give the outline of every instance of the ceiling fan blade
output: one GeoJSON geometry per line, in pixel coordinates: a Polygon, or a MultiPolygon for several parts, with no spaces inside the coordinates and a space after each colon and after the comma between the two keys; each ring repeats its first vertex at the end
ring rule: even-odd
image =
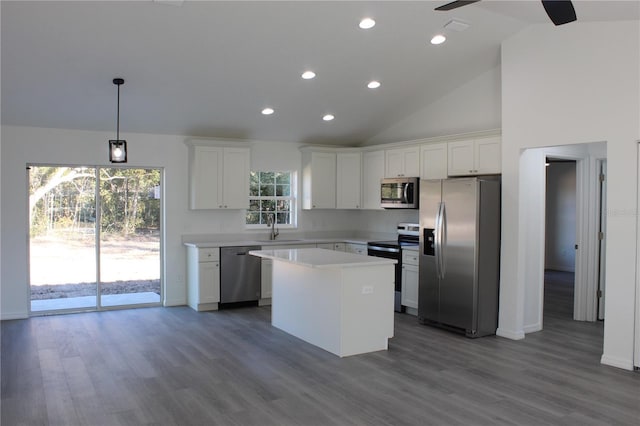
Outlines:
{"type": "Polygon", "coordinates": [[[441,11],[446,11],[454,9],[470,4],[480,1],[481,0],[458,0],[454,1],[438,7],[434,10],[441,11]]]}
{"type": "Polygon", "coordinates": [[[541,0],[544,7],[549,17],[556,26],[565,24],[571,22],[576,21],[577,17],[572,2],[568,0],[541,0]]]}

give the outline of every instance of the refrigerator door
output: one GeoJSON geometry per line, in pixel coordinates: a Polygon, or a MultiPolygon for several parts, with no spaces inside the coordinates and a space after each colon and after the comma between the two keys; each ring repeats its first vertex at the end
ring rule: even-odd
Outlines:
{"type": "Polygon", "coordinates": [[[436,254],[438,251],[436,245],[438,237],[436,230],[438,219],[438,214],[441,204],[442,180],[421,180],[420,185],[420,232],[419,251],[420,255],[419,264],[419,286],[418,317],[421,322],[434,321],[439,322],[439,273],[436,254]]]}
{"type": "Polygon", "coordinates": [[[476,178],[464,179],[446,180],[442,182],[443,217],[444,229],[442,255],[443,271],[440,282],[440,315],[439,322],[469,331],[476,328],[477,289],[476,262],[478,203],[478,182],[476,178]]]}

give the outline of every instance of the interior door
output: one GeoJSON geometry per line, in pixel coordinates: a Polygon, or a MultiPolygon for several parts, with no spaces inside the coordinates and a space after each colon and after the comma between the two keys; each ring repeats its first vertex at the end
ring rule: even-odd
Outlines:
{"type": "Polygon", "coordinates": [[[599,266],[598,289],[598,320],[604,320],[605,314],[605,302],[605,281],[606,271],[605,267],[606,263],[606,216],[607,212],[606,201],[606,160],[602,160],[600,166],[600,224],[599,222],[600,229],[599,266]]]}
{"type": "Polygon", "coordinates": [[[471,331],[474,327],[475,303],[477,296],[476,290],[477,286],[475,273],[476,267],[477,205],[478,183],[476,179],[460,179],[444,180],[442,188],[444,209],[445,241],[443,252],[443,262],[444,266],[440,288],[440,321],[445,324],[471,331]]]}

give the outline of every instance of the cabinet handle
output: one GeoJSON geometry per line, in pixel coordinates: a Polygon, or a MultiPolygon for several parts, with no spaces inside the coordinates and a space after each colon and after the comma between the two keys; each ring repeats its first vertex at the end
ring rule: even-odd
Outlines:
{"type": "Polygon", "coordinates": [[[224,206],[220,205],[219,204],[219,208],[222,208],[224,206]]]}

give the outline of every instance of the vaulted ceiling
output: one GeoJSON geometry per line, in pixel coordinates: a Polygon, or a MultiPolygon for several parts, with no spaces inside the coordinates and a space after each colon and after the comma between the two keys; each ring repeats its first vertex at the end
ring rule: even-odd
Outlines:
{"type": "MultiPolygon", "coordinates": [[[[416,105],[433,102],[476,76],[500,65],[500,42],[531,24],[551,25],[539,1],[483,1],[447,12],[436,12],[432,9],[448,1],[256,1],[201,1],[168,2],[148,1],[1,1],[1,76],[2,124],[107,131],[115,131],[117,87],[111,82],[116,76],[126,79],[121,89],[120,133],[134,132],[338,144],[360,144],[415,111],[416,105]],[[453,19],[470,25],[461,33],[442,28],[453,19]],[[436,33],[444,33],[448,39],[443,45],[433,46],[429,41],[436,33]],[[357,25],[366,16],[375,19],[376,25],[366,31],[357,25]],[[317,73],[315,79],[303,80],[300,75],[308,69],[317,73]],[[366,88],[371,79],[382,83],[378,89],[366,88]],[[276,111],[268,117],[260,113],[267,105],[276,111]],[[328,112],[336,117],[332,122],[321,119],[328,112]]],[[[574,1],[579,21],[639,19],[638,1],[574,1]]]]}

